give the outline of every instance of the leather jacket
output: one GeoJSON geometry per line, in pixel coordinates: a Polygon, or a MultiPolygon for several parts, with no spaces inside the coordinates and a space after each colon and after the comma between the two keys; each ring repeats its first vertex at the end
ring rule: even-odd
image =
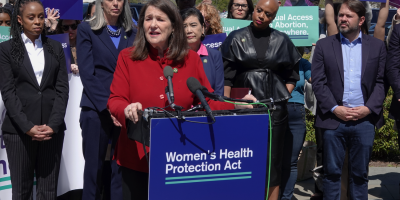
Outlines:
{"type": "Polygon", "coordinates": [[[291,98],[291,96],[286,87],[286,82],[279,74],[285,71],[298,70],[295,66],[301,58],[301,56],[287,35],[272,28],[269,38],[269,44],[264,60],[258,60],[256,51],[252,41],[251,31],[250,33],[251,26],[246,27],[232,32],[222,44],[220,50],[224,59],[227,61],[235,63],[240,69],[236,75],[233,87],[244,88],[250,88],[255,97],[260,100],[268,99],[272,98],[276,102],[281,102],[291,98]]]}

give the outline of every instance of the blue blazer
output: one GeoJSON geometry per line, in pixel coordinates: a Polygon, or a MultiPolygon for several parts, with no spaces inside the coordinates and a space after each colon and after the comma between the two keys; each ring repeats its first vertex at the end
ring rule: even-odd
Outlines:
{"type": "Polygon", "coordinates": [[[82,83],[84,87],[80,106],[90,108],[99,112],[105,111],[106,109],[108,99],[110,95],[110,86],[113,79],[113,74],[115,70],[118,57],[121,50],[132,46],[137,31],[134,29],[127,33],[122,27],[121,32],[121,36],[119,45],[117,49],[112,41],[105,28],[95,31],[91,30],[90,26],[87,22],[83,22],[78,26],[77,41],[77,48],[78,64],[82,83]]]}
{"type": "MultiPolygon", "coordinates": [[[[339,120],[330,110],[336,105],[343,105],[344,79],[344,73],[340,34],[338,34],[318,41],[316,47],[311,69],[312,79],[312,85],[317,101],[317,109],[315,126],[326,129],[336,129],[339,125],[339,120]]],[[[361,85],[363,95],[364,103],[371,111],[370,118],[372,123],[379,128],[384,124],[382,112],[383,102],[385,98],[385,90],[384,77],[386,57],[386,48],[384,42],[368,35],[362,34],[362,62],[361,85]]]]}
{"type": "Polygon", "coordinates": [[[212,88],[214,89],[214,93],[223,96],[224,94],[224,68],[222,58],[222,54],[217,50],[206,47],[207,48],[208,56],[205,56],[201,55],[200,57],[202,61],[204,69],[204,70],[212,88]]]}

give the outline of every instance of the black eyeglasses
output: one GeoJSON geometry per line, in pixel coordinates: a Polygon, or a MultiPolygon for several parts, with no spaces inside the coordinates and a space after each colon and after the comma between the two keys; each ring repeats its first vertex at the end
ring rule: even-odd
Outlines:
{"type": "Polygon", "coordinates": [[[71,30],[76,30],[78,25],[77,24],[73,24],[71,25],[62,25],[62,30],[65,31],[69,31],[69,28],[73,29],[71,30]]]}
{"type": "Polygon", "coordinates": [[[243,4],[233,3],[234,10],[235,9],[239,9],[239,7],[242,7],[242,9],[247,9],[248,7],[248,5],[247,4],[243,4]]]}

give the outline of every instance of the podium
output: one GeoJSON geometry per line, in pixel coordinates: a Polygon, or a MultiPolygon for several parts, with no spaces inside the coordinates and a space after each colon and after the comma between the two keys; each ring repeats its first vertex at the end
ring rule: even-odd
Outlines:
{"type": "MultiPolygon", "coordinates": [[[[212,124],[205,124],[193,123],[182,120],[166,117],[169,115],[161,114],[150,115],[148,120],[149,124],[141,126],[150,129],[149,182],[149,200],[217,200],[226,199],[233,200],[264,199],[266,184],[269,116],[266,108],[257,108],[259,109],[224,111],[214,111],[216,122],[212,124]]],[[[192,112],[183,114],[187,120],[201,122],[212,122],[203,112],[192,112]]]]}

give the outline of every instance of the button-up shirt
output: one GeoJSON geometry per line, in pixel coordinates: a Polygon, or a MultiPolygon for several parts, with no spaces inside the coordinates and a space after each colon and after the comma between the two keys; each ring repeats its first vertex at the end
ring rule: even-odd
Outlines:
{"type": "Polygon", "coordinates": [[[35,45],[33,45],[33,42],[23,33],[22,32],[21,36],[24,43],[29,56],[30,61],[32,65],[34,73],[39,85],[41,84],[41,80],[43,75],[45,61],[44,56],[43,47],[41,38],[41,34],[38,39],[35,40],[35,45]]]}
{"type": "MultiPolygon", "coordinates": [[[[351,42],[340,33],[342,52],[344,72],[344,85],[343,102],[343,106],[351,108],[355,107],[364,106],[364,101],[361,86],[362,59],[362,35],[360,31],[358,38],[351,42]]],[[[331,110],[332,112],[337,106],[336,104],[331,110]]]]}

